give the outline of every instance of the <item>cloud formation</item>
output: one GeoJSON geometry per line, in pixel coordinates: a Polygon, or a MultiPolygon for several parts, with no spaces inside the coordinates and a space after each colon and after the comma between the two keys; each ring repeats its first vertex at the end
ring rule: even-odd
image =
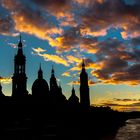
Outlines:
{"type": "MultiPolygon", "coordinates": [[[[68,85],[80,85],[80,81],[79,80],[77,81],[73,81],[68,83],[68,85]]],[[[90,80],[89,79],[88,84],[90,86],[92,86],[96,83],[94,81],[90,80]]]]}
{"type": "Polygon", "coordinates": [[[139,111],[140,109],[140,99],[135,99],[123,98],[125,99],[121,98],[123,99],[117,98],[115,98],[113,99],[101,101],[103,102],[99,105],[105,106],[109,106],[113,109],[121,111],[126,111],[128,112],[131,111],[129,112],[134,111],[139,111]]]}
{"type": "Polygon", "coordinates": [[[123,31],[121,33],[124,38],[131,37],[135,37],[139,36],[140,31],[139,27],[140,15],[139,17],[140,8],[139,1],[135,1],[132,5],[124,0],[116,0],[112,1],[108,0],[71,0],[73,1],[65,0],[45,0],[47,1],[41,0],[28,0],[30,1],[15,0],[11,1],[7,0],[1,0],[0,2],[2,6],[3,10],[8,10],[10,13],[8,18],[3,19],[3,25],[8,24],[13,25],[8,29],[9,25],[3,27],[7,27],[7,33],[12,27],[18,31],[25,32],[36,35],[37,37],[47,39],[46,37],[48,33],[62,33],[61,29],[57,28],[57,26],[50,21],[53,15],[56,19],[56,23],[58,22],[59,26],[63,25],[75,27],[81,25],[80,30],[83,33],[87,35],[96,36],[106,35],[108,29],[113,28],[111,27],[119,28],[123,31]],[[43,29],[47,29],[44,31],[44,35],[43,33],[43,29]],[[7,20],[13,22],[6,22],[7,20]]]}
{"type": "Polygon", "coordinates": [[[57,55],[51,54],[46,53],[44,49],[40,48],[32,48],[34,52],[33,53],[37,54],[39,56],[43,57],[45,61],[51,61],[57,63],[57,64],[61,64],[65,66],[69,66],[69,65],[65,59],[65,58],[62,57],[57,55]]]}
{"type": "Polygon", "coordinates": [[[135,36],[135,37],[139,35],[139,22],[140,18],[139,13],[140,9],[139,2],[137,1],[135,1],[135,3],[130,5],[129,3],[123,0],[115,0],[111,1],[109,0],[95,1],[88,0],[88,6],[86,6],[86,12],[80,14],[81,17],[84,25],[85,25],[86,29],[90,31],[91,32],[102,32],[104,29],[105,31],[112,27],[121,28],[122,30],[122,36],[125,38],[129,36],[135,36]],[[93,24],[94,22],[94,26],[93,24]]]}
{"type": "Polygon", "coordinates": [[[57,53],[53,54],[49,54],[41,48],[33,48],[34,52],[39,56],[43,57],[47,61],[52,61],[58,64],[61,64],[65,66],[71,66],[69,70],[61,75],[66,76],[71,75],[71,72],[80,70],[81,57],[86,59],[86,68],[91,70],[91,75],[97,79],[97,82],[116,84],[125,84],[134,85],[139,84],[140,80],[140,74],[139,70],[140,66],[140,51],[139,47],[140,43],[140,14],[140,2],[136,0],[130,3],[125,0],[79,0],[45,0],[47,1],[41,0],[11,0],[0,0],[0,33],[4,35],[14,35],[18,32],[23,32],[32,35],[34,35],[39,38],[47,41],[51,47],[55,47],[57,53]],[[107,34],[115,28],[117,34],[114,38],[113,34],[111,37],[107,34]]]}
{"type": "MultiPolygon", "coordinates": [[[[29,4],[24,3],[24,1],[13,0],[13,1],[6,0],[2,0],[0,1],[3,7],[7,9],[6,10],[10,11],[10,16],[11,14],[10,20],[9,18],[8,23],[14,22],[14,26],[8,26],[13,27],[14,32],[23,32],[27,33],[31,35],[34,35],[42,39],[48,39],[50,38],[49,35],[56,34],[58,34],[62,32],[62,30],[58,28],[47,19],[47,17],[44,17],[42,12],[39,8],[35,9],[29,4]]],[[[3,24],[4,27],[7,28],[7,25],[3,24]]]]}

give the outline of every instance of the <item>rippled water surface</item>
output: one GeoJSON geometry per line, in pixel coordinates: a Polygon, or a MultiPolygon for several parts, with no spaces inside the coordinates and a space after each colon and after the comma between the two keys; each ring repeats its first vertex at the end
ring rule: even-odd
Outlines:
{"type": "Polygon", "coordinates": [[[131,119],[126,122],[126,125],[120,128],[115,138],[113,139],[116,140],[140,140],[140,118],[138,119],[131,119]]]}

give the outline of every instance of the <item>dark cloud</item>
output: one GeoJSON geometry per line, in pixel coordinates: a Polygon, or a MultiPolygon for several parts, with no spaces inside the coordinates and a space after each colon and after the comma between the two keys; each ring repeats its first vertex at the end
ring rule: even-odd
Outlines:
{"type": "Polygon", "coordinates": [[[122,106],[122,105],[114,103],[103,103],[104,106],[109,106],[113,107],[113,106],[117,107],[118,106],[122,106]]]}
{"type": "MultiPolygon", "coordinates": [[[[6,8],[11,11],[12,14],[16,14],[16,16],[24,16],[27,20],[27,22],[25,19],[26,24],[29,24],[28,19],[30,19],[29,21],[34,25],[41,28],[42,26],[44,27],[48,27],[47,23],[48,25],[49,20],[44,19],[44,15],[51,14],[49,15],[54,15],[57,19],[63,18],[62,22],[63,26],[64,24],[70,26],[76,26],[80,24],[82,24],[81,30],[88,34],[97,36],[106,33],[108,29],[112,28],[113,27],[118,28],[116,27],[122,28],[123,33],[123,37],[131,34],[133,36],[137,36],[140,30],[139,28],[140,18],[139,14],[140,10],[139,2],[134,0],[134,4],[131,4],[131,5],[127,3],[122,0],[112,0],[114,1],[106,0],[94,0],[96,1],[88,0],[71,0],[73,1],[65,0],[31,0],[27,1],[19,0],[15,0],[11,1],[7,0],[1,0],[0,3],[6,8]],[[81,7],[81,11],[79,13],[78,11],[81,7]],[[35,21],[34,17],[39,20],[35,21]],[[40,27],[39,24],[38,24],[41,20],[40,27]],[[82,6],[80,5],[83,4],[82,6]]],[[[50,29],[50,24],[49,27],[50,29]]]]}
{"type": "Polygon", "coordinates": [[[139,31],[140,31],[140,21],[140,15],[139,17],[140,8],[139,6],[135,4],[133,5],[128,5],[122,0],[115,0],[111,1],[109,0],[105,0],[101,3],[97,2],[92,2],[90,3],[88,8],[87,8],[86,12],[81,14],[81,18],[83,19],[83,23],[86,25],[84,26],[90,28],[91,32],[96,31],[100,32],[101,31],[104,29],[106,30],[110,28],[111,27],[118,27],[123,29],[124,31],[124,38],[127,35],[137,36],[139,31]]]}
{"type": "MultiPolygon", "coordinates": [[[[120,111],[124,111],[131,112],[137,110],[139,110],[140,108],[140,102],[136,101],[130,101],[130,104],[123,104],[116,103],[110,102],[111,103],[105,102],[101,105],[106,106],[108,106],[116,110],[116,109],[120,111]]],[[[125,98],[123,102],[127,102],[128,103],[128,101],[125,101],[125,98]]]]}
{"type": "Polygon", "coordinates": [[[100,70],[96,70],[92,72],[92,74],[98,76],[96,77],[102,81],[102,82],[107,83],[116,84],[120,84],[124,83],[125,84],[136,85],[140,83],[140,74],[139,67],[140,69],[140,64],[135,64],[131,66],[128,66],[124,69],[122,69],[116,66],[116,70],[105,69],[103,68],[100,70]]]}
{"type": "Polygon", "coordinates": [[[102,65],[101,69],[93,71],[93,75],[95,75],[100,79],[108,80],[112,77],[114,73],[122,72],[123,71],[127,68],[128,64],[127,62],[121,59],[116,57],[117,58],[110,58],[102,61],[102,65]]]}
{"type": "Polygon", "coordinates": [[[80,27],[80,26],[76,27],[72,27],[64,31],[64,33],[60,36],[58,37],[54,40],[53,41],[52,46],[56,47],[56,49],[60,52],[69,51],[73,49],[73,48],[77,48],[81,50],[81,51],[85,51],[85,50],[90,53],[92,53],[96,52],[97,48],[97,46],[95,45],[98,41],[99,40],[95,37],[93,38],[89,38],[85,37],[81,34],[80,27]]]}
{"type": "Polygon", "coordinates": [[[100,42],[97,43],[97,51],[95,54],[97,60],[96,63],[97,67],[96,66],[92,72],[92,75],[96,77],[100,82],[100,80],[104,83],[118,84],[121,83],[134,85],[139,84],[140,80],[140,71],[139,73],[140,65],[139,61],[140,59],[140,51],[138,48],[134,48],[130,45],[116,39],[110,39],[100,42]]]}
{"type": "Polygon", "coordinates": [[[14,25],[13,20],[12,21],[11,17],[7,16],[8,17],[2,18],[0,16],[0,33],[6,35],[12,34],[14,25]]]}
{"type": "Polygon", "coordinates": [[[60,13],[58,12],[67,12],[65,11],[70,10],[71,5],[69,0],[32,0],[33,2],[41,6],[42,7],[46,8],[46,10],[50,10],[50,12],[56,13],[56,12],[60,13]]]}
{"type": "Polygon", "coordinates": [[[136,99],[127,99],[129,98],[125,99],[121,99],[115,98],[112,100],[117,101],[127,102],[132,101],[140,101],[136,99]]]}
{"type": "Polygon", "coordinates": [[[14,28],[14,24],[13,20],[10,15],[9,13],[4,7],[0,6],[0,33],[6,35],[12,34],[14,28]]]}
{"type": "Polygon", "coordinates": [[[49,12],[51,15],[55,16],[60,24],[60,25],[65,26],[76,26],[77,24],[75,20],[73,12],[72,13],[73,8],[72,3],[74,1],[66,0],[31,0],[33,3],[45,11],[49,12]]]}

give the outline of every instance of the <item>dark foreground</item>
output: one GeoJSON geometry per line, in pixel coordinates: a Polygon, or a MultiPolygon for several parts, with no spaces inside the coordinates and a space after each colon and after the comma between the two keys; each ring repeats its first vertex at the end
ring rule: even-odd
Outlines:
{"type": "Polygon", "coordinates": [[[74,138],[89,140],[87,139],[99,140],[110,135],[114,135],[120,126],[124,125],[127,119],[138,115],[134,114],[130,114],[122,113],[112,110],[108,107],[91,107],[87,110],[83,110],[79,107],[73,108],[66,106],[57,105],[51,104],[47,104],[43,100],[39,101],[33,100],[20,100],[12,100],[11,98],[7,98],[7,99],[0,102],[0,140],[49,140],[55,138],[59,138],[59,137],[67,139],[67,138],[76,139],[74,138]]]}

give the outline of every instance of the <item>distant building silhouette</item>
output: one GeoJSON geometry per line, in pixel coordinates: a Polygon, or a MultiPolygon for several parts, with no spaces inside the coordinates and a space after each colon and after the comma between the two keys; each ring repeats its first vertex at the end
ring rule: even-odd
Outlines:
{"type": "Polygon", "coordinates": [[[74,107],[79,105],[79,98],[76,96],[74,86],[72,88],[72,93],[69,99],[68,100],[70,106],[74,106],[74,107]]]}
{"type": "Polygon", "coordinates": [[[21,39],[21,34],[20,36],[20,41],[19,41],[17,54],[15,55],[14,64],[14,73],[12,79],[12,97],[23,97],[27,95],[28,95],[27,88],[26,90],[27,84],[27,79],[25,71],[25,68],[26,58],[23,53],[22,47],[23,47],[21,39]]]}
{"type": "Polygon", "coordinates": [[[82,107],[86,109],[90,107],[90,99],[89,92],[88,79],[88,75],[86,71],[85,66],[84,60],[83,59],[82,65],[82,69],[80,75],[80,103],[82,107]]]}
{"type": "Polygon", "coordinates": [[[49,93],[49,87],[47,82],[44,78],[43,80],[43,72],[41,68],[41,64],[40,63],[40,67],[38,71],[38,77],[34,82],[32,86],[32,95],[35,97],[46,97],[49,93]]]}

